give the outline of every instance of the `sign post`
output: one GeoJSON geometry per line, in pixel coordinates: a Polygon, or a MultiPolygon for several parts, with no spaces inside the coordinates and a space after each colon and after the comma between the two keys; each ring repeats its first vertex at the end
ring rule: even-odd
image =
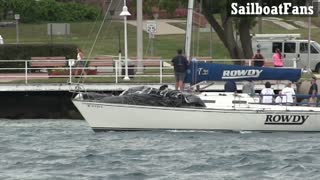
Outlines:
{"type": "Polygon", "coordinates": [[[19,42],[19,24],[20,14],[15,14],[14,17],[16,21],[16,44],[20,43],[19,42]]]}
{"type": "Polygon", "coordinates": [[[152,57],[154,54],[154,42],[155,34],[157,31],[157,26],[155,21],[147,21],[147,31],[149,35],[150,49],[150,53],[152,57]]]}

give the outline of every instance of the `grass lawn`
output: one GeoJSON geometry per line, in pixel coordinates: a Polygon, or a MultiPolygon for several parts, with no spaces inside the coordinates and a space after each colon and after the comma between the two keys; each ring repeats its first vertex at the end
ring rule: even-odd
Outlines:
{"type": "MultiPolygon", "coordinates": [[[[102,22],[92,22],[70,23],[71,35],[67,37],[63,36],[54,36],[52,39],[52,43],[70,43],[75,44],[84,49],[86,57],[87,55],[88,57],[92,49],[90,57],[94,57],[98,55],[118,55],[119,45],[119,34],[120,36],[120,45],[123,50],[123,23],[114,21],[112,22],[108,21],[103,24],[100,34],[95,44],[94,41],[101,23],[102,22]]],[[[154,56],[161,56],[162,58],[169,59],[176,53],[176,49],[184,47],[185,35],[157,35],[154,41],[154,56]]],[[[19,28],[20,34],[19,38],[21,43],[50,43],[51,39],[47,34],[47,23],[43,24],[20,24],[19,28]]],[[[198,33],[197,28],[192,28],[194,29],[192,41],[191,53],[197,56],[210,56],[210,33],[204,32],[198,33]]],[[[308,37],[308,29],[304,28],[300,28],[297,30],[286,30],[271,22],[263,21],[263,33],[301,33],[304,39],[308,37]]],[[[229,58],[229,54],[216,34],[217,33],[212,33],[212,53],[214,58],[219,59],[229,58]]],[[[128,24],[128,52],[129,56],[136,56],[136,27],[128,24]]],[[[15,27],[1,27],[0,32],[4,39],[5,43],[16,43],[16,34],[15,27]]],[[[144,55],[147,56],[151,53],[146,51],[150,48],[150,42],[147,33],[144,32],[144,55]]],[[[311,38],[320,43],[320,28],[313,28],[311,38]]],[[[308,17],[284,17],[284,20],[294,20],[307,21],[308,17]]],[[[320,25],[320,17],[313,17],[312,22],[316,25],[320,25]]],[[[186,27],[185,23],[173,23],[172,25],[182,28],[186,27]]],[[[257,26],[252,28],[252,33],[257,33],[257,26]]]]}
{"type": "MultiPolygon", "coordinates": [[[[119,47],[119,34],[120,36],[120,44],[123,52],[123,22],[112,22],[109,26],[108,22],[104,24],[95,44],[93,44],[101,22],[93,23],[95,22],[82,22],[80,23],[70,23],[71,35],[67,37],[63,36],[52,36],[52,43],[70,43],[75,44],[82,48],[85,52],[85,56],[89,56],[92,48],[92,52],[90,57],[94,57],[98,55],[118,55],[119,47]]],[[[175,55],[178,48],[184,48],[185,35],[158,35],[154,40],[154,56],[160,56],[166,59],[170,59],[175,55]]],[[[19,29],[20,31],[19,38],[20,43],[51,43],[51,39],[47,34],[47,24],[20,24],[19,29]]],[[[192,44],[193,52],[199,56],[210,56],[210,33],[201,33],[199,37],[199,47],[198,49],[198,40],[194,38],[192,44]],[[199,51],[195,50],[199,49],[199,51]]],[[[128,24],[128,56],[136,56],[136,27],[128,24]]],[[[226,50],[221,43],[215,33],[213,33],[213,53],[215,58],[224,58],[228,57],[226,50]]],[[[5,43],[16,43],[16,32],[15,27],[7,27],[5,28],[1,28],[1,35],[3,36],[5,43]]],[[[144,56],[150,56],[150,51],[146,51],[150,48],[150,42],[147,33],[144,32],[144,56]]]]}

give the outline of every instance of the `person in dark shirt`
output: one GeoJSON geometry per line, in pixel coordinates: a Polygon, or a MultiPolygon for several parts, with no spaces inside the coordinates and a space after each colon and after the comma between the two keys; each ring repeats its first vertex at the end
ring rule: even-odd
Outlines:
{"type": "Polygon", "coordinates": [[[259,67],[265,66],[264,65],[264,58],[262,54],[260,53],[260,49],[257,49],[257,53],[252,57],[253,61],[253,65],[259,67]]]}
{"type": "Polygon", "coordinates": [[[237,92],[237,87],[235,81],[229,80],[231,81],[227,81],[224,86],[225,92],[237,92]]]}
{"type": "Polygon", "coordinates": [[[309,91],[310,99],[309,97],[309,102],[310,106],[316,106],[317,104],[317,103],[318,87],[316,82],[316,78],[314,77],[313,76],[311,83],[311,85],[309,91]]]}
{"type": "Polygon", "coordinates": [[[184,89],[184,81],[186,74],[186,73],[188,66],[188,61],[185,56],[182,55],[182,49],[178,49],[177,52],[178,54],[173,58],[171,62],[174,67],[175,76],[176,82],[175,89],[178,90],[183,91],[184,89]]]}

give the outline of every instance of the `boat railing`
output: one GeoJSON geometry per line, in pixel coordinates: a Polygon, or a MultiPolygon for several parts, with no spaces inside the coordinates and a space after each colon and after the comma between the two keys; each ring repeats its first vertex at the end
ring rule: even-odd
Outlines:
{"type": "MultiPolygon", "coordinates": [[[[255,104],[273,105],[279,105],[296,106],[320,106],[320,102],[318,103],[309,102],[309,100],[311,97],[311,95],[307,94],[299,94],[291,95],[282,94],[268,95],[256,94],[253,96],[257,96],[260,98],[260,102],[255,104]],[[272,99],[272,103],[264,103],[263,104],[262,99],[264,96],[272,96],[273,100],[272,99]],[[293,102],[288,102],[288,97],[290,97],[291,96],[293,98],[293,102]],[[276,102],[276,97],[281,97],[281,101],[280,102],[276,102]],[[283,98],[285,97],[286,97],[284,101],[283,98]]],[[[320,94],[315,97],[318,99],[320,98],[320,94]]]]}

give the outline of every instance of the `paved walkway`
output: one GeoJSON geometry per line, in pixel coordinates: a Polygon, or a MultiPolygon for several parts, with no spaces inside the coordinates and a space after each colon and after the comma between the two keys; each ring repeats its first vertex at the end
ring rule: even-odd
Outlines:
{"type": "MultiPolygon", "coordinates": [[[[185,30],[177,27],[170,24],[168,23],[186,23],[186,20],[176,20],[164,19],[160,19],[160,20],[153,21],[156,22],[157,30],[158,31],[154,34],[157,35],[163,35],[180,34],[185,34],[185,30]]],[[[143,29],[146,33],[147,31],[147,25],[148,21],[143,21],[143,29]]],[[[136,20],[131,20],[127,23],[130,24],[134,26],[137,26],[137,24],[136,20]]]]}
{"type": "Polygon", "coordinates": [[[272,17],[267,17],[262,19],[265,21],[269,21],[285,29],[290,30],[294,30],[298,29],[298,28],[284,21],[282,20],[284,19],[272,17]]]}
{"type": "MultiPolygon", "coordinates": [[[[296,30],[302,28],[308,28],[308,22],[303,21],[291,20],[285,20],[281,18],[273,17],[267,17],[263,18],[264,21],[268,21],[273,23],[287,30],[296,30]],[[290,24],[287,22],[292,22],[292,24],[290,24]]],[[[317,28],[316,26],[312,25],[311,24],[311,28],[317,28]]]]}
{"type": "MultiPolygon", "coordinates": [[[[293,21],[293,23],[301,28],[308,28],[308,22],[300,21],[293,21]]],[[[312,29],[317,28],[319,28],[317,26],[313,25],[311,25],[311,27],[312,29]]]]}
{"type": "MultiPolygon", "coordinates": [[[[9,82],[14,81],[25,80],[25,73],[0,73],[0,82],[9,82]]],[[[37,79],[47,79],[49,78],[48,73],[29,73],[27,74],[28,76],[28,80],[37,79]]]]}

